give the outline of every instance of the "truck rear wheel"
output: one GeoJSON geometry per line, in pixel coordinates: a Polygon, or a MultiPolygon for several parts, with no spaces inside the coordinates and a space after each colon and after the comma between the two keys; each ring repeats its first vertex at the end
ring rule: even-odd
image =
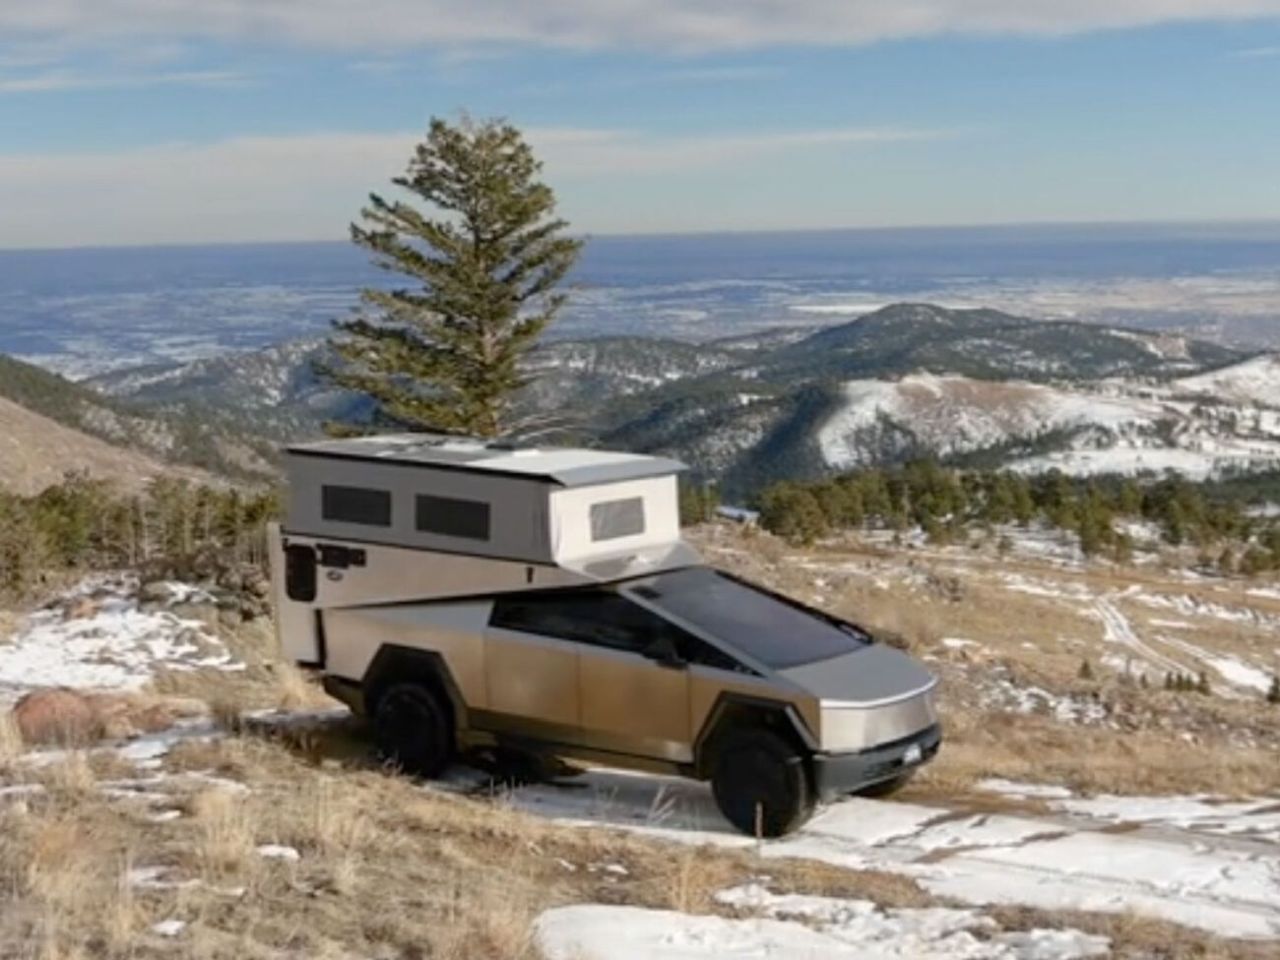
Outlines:
{"type": "Polygon", "coordinates": [[[721,812],[740,831],[751,836],[776,837],[789,833],[800,827],[812,815],[815,799],[805,758],[800,750],[770,730],[754,729],[729,734],[715,756],[711,779],[714,797],[721,812]]]}
{"type": "Polygon", "coordinates": [[[412,774],[430,778],[440,774],[451,759],[453,747],[453,730],[448,708],[432,690],[420,684],[405,683],[391,686],[377,700],[374,713],[374,731],[379,755],[384,761],[412,774]]]}

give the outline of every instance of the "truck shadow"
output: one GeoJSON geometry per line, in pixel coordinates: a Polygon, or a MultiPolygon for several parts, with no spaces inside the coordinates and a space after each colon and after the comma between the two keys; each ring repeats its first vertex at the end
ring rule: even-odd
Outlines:
{"type": "MultiPolygon", "coordinates": [[[[718,811],[708,785],[680,778],[615,770],[580,768],[514,753],[487,751],[467,755],[434,780],[422,782],[430,788],[507,805],[518,810],[557,821],[608,826],[678,836],[685,833],[691,842],[753,842],[735,832],[718,811]]],[[[348,769],[386,769],[391,776],[397,773],[377,758],[368,724],[344,708],[331,709],[258,711],[240,717],[238,732],[278,743],[314,766],[336,766],[348,769]]]]}

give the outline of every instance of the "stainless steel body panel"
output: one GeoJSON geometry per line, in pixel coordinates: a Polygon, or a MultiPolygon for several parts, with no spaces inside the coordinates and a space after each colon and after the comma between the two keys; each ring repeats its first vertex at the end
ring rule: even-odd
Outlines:
{"type": "Polygon", "coordinates": [[[819,743],[823,751],[835,753],[858,752],[903,739],[935,724],[938,720],[934,690],[930,689],[895,701],[865,706],[847,703],[822,703],[820,711],[819,743]]]}
{"type": "Polygon", "coordinates": [[[698,666],[689,667],[690,685],[691,727],[695,736],[703,730],[718,702],[726,695],[737,696],[756,702],[769,701],[794,706],[799,714],[816,738],[818,723],[816,704],[785,683],[779,683],[775,678],[755,677],[740,673],[698,666]]]}
{"type": "Polygon", "coordinates": [[[920,663],[903,652],[883,644],[872,644],[843,655],[780,671],[779,675],[819,700],[845,702],[866,708],[882,701],[893,701],[930,689],[936,680],[920,663]]]}
{"type": "Polygon", "coordinates": [[[655,757],[680,763],[692,761],[693,734],[690,718],[690,672],[684,668],[666,668],[640,655],[583,645],[579,646],[579,676],[584,745],[615,752],[655,757]]]}
{"type": "Polygon", "coordinates": [[[580,667],[579,645],[570,641],[527,634],[503,629],[487,628],[485,635],[485,671],[488,694],[487,709],[493,713],[576,731],[581,726],[580,667]]]}
{"type": "Polygon", "coordinates": [[[485,660],[485,630],[492,605],[489,600],[470,602],[440,603],[325,611],[323,617],[328,650],[327,672],[354,680],[363,678],[373,658],[384,644],[436,652],[442,656],[461,695],[470,709],[487,709],[489,704],[485,660]]]}

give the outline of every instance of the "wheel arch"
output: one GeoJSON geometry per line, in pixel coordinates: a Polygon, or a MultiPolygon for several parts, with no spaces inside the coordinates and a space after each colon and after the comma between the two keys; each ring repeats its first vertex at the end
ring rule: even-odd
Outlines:
{"type": "Polygon", "coordinates": [[[729,731],[748,727],[769,729],[783,736],[807,755],[817,751],[817,741],[804,723],[795,705],[787,702],[727,692],[718,697],[696,738],[693,752],[694,768],[698,777],[705,778],[710,775],[718,744],[729,731]]]}
{"type": "Polygon", "coordinates": [[[416,683],[425,686],[438,696],[449,709],[455,733],[460,732],[467,727],[467,710],[466,703],[444,658],[439,652],[391,644],[383,644],[369,663],[361,682],[364,710],[370,716],[376,711],[378,700],[388,689],[397,684],[416,683]]]}

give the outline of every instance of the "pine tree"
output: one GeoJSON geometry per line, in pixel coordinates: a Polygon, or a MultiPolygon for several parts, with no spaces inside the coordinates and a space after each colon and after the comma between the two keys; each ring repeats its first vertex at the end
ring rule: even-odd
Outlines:
{"type": "Polygon", "coordinates": [[[1280,675],[1274,675],[1267,696],[1267,702],[1274,705],[1280,705],[1280,675]]]}
{"type": "Polygon", "coordinates": [[[1094,679],[1094,671],[1088,659],[1082,659],[1078,672],[1078,679],[1086,681],[1090,681],[1094,679]]]}
{"type": "Polygon", "coordinates": [[[374,193],[351,232],[353,242],[371,252],[378,267],[412,278],[410,288],[364,290],[362,312],[334,324],[340,333],[330,342],[338,359],[321,370],[336,385],[369,395],[376,403],[375,420],[389,424],[493,437],[511,431],[510,404],[513,393],[527,382],[518,365],[566,299],[557,289],[581,251],[581,241],[565,236],[566,222],[555,217],[554,191],[538,179],[542,167],[516,127],[500,121],[476,122],[464,117],[457,125],[434,118],[424,141],[418,145],[405,175],[392,181],[411,198],[389,201],[374,193]]]}
{"type": "Polygon", "coordinates": [[[1195,684],[1195,691],[1203,695],[1208,695],[1212,692],[1207,674],[1201,670],[1195,684]]]}

